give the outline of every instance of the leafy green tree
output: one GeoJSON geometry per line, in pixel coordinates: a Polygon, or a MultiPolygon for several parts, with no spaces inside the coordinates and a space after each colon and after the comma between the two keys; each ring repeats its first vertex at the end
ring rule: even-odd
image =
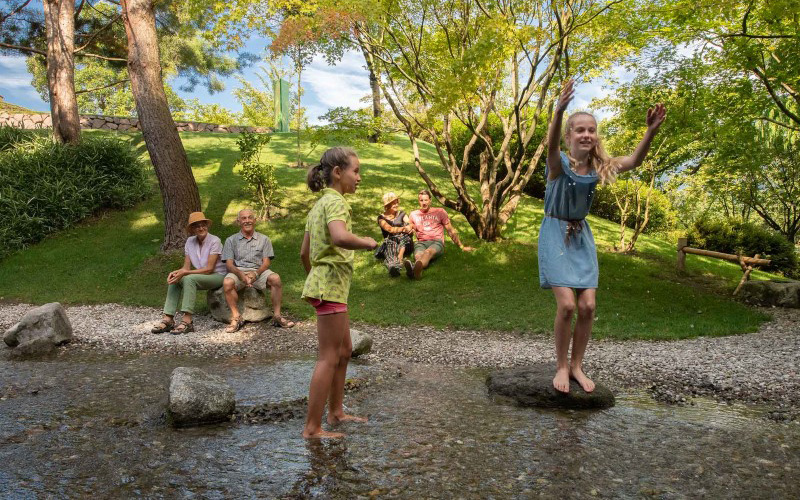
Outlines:
{"type": "Polygon", "coordinates": [[[487,2],[460,0],[445,3],[432,0],[401,0],[387,5],[383,37],[379,39],[368,33],[361,34],[382,65],[382,93],[411,140],[417,171],[440,203],[462,213],[480,238],[490,241],[497,240],[503,226],[515,212],[524,187],[532,177],[544,149],[541,139],[535,148],[528,148],[539,129],[548,121],[561,79],[569,75],[588,78],[608,69],[611,62],[637,49],[641,41],[641,32],[632,15],[613,10],[621,3],[616,1],[555,2],[540,4],[519,1],[487,2]],[[448,194],[426,171],[420,158],[418,138],[428,136],[436,149],[441,164],[449,174],[453,194],[448,194]],[[467,186],[465,171],[472,149],[479,143],[487,145],[480,159],[478,194],[467,186]],[[457,121],[470,130],[471,136],[463,150],[455,150],[452,129],[457,121]],[[487,126],[491,116],[502,125],[503,133],[499,145],[495,144],[487,126]]]}

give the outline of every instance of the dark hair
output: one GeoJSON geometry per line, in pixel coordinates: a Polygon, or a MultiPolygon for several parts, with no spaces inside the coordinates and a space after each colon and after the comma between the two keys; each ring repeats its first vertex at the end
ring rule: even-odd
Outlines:
{"type": "Polygon", "coordinates": [[[357,157],[356,152],[351,148],[347,147],[337,146],[329,149],[324,152],[319,163],[309,169],[307,177],[307,184],[312,192],[317,192],[331,184],[331,173],[334,167],[338,166],[343,169],[350,167],[350,157],[357,157]]]}
{"type": "Polygon", "coordinates": [[[422,189],[424,190],[419,191],[418,196],[421,195],[425,195],[430,199],[432,199],[432,196],[430,191],[426,189],[422,189]]]}

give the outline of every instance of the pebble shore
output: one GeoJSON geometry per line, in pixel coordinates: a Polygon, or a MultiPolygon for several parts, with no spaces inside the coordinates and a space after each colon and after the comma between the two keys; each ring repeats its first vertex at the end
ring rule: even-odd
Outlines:
{"type": "MultiPolygon", "coordinates": [[[[800,310],[768,309],[773,318],[754,333],[724,337],[705,337],[676,341],[591,341],[586,361],[586,372],[612,388],[645,387],[659,400],[675,404],[689,404],[693,396],[710,396],[720,400],[767,404],[774,409],[770,417],[777,420],[796,420],[800,412],[800,310]]],[[[203,315],[194,316],[196,332],[184,335],[150,334],[150,328],[160,317],[159,309],[106,304],[65,307],[76,336],[68,349],[87,349],[125,353],[135,352],[220,357],[275,353],[312,354],[316,351],[315,323],[300,322],[292,329],[274,328],[266,322],[247,325],[237,333],[224,333],[225,325],[203,315]]],[[[384,327],[354,324],[353,327],[371,334],[374,340],[372,353],[361,358],[372,362],[401,361],[416,363],[493,368],[554,361],[551,336],[481,331],[445,330],[428,327],[384,327]]],[[[0,304],[0,331],[4,331],[18,321],[33,306],[25,304],[0,304]]]]}

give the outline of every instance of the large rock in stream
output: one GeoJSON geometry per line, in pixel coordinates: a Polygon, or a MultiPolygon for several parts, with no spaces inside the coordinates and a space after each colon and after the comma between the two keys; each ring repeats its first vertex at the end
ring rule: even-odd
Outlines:
{"type": "Polygon", "coordinates": [[[581,409],[600,409],[614,406],[615,400],[613,393],[607,388],[596,382],[595,390],[590,393],[586,393],[575,380],[570,380],[570,391],[567,395],[556,391],[552,384],[553,377],[555,373],[555,366],[551,364],[534,365],[501,370],[491,373],[487,379],[489,393],[511,398],[522,406],[546,408],[581,409]]]}
{"type": "Polygon", "coordinates": [[[370,353],[373,342],[372,337],[367,333],[351,328],[350,332],[352,344],[352,357],[354,358],[370,353]]]}
{"type": "Polygon", "coordinates": [[[235,393],[221,377],[209,374],[199,368],[187,367],[177,367],[172,372],[169,389],[168,417],[171,424],[175,427],[184,427],[211,424],[230,420],[235,410],[235,393]]]}
{"type": "Polygon", "coordinates": [[[14,348],[11,354],[15,357],[31,357],[46,354],[54,351],[56,347],[72,340],[73,336],[73,330],[65,310],[60,303],[54,302],[33,309],[27,312],[20,321],[5,332],[3,339],[8,346],[14,348]]]}
{"type": "MultiPolygon", "coordinates": [[[[246,287],[238,292],[238,309],[244,320],[248,322],[258,322],[264,320],[272,315],[271,307],[268,305],[263,292],[251,287],[246,287]]],[[[207,292],[207,304],[213,318],[218,321],[226,323],[230,322],[231,316],[231,311],[225,299],[224,291],[222,287],[207,292]]]]}
{"type": "Polygon", "coordinates": [[[800,281],[776,280],[752,280],[744,283],[740,291],[740,298],[747,303],[768,307],[772,306],[788,308],[800,308],[800,281]]]}

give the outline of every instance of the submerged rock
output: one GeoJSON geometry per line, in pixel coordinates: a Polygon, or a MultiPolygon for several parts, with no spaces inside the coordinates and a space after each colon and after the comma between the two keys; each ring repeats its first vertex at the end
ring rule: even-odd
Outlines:
{"type": "Polygon", "coordinates": [[[177,367],[172,372],[169,389],[168,416],[171,424],[176,427],[183,427],[216,423],[230,420],[235,410],[235,393],[221,377],[209,374],[198,368],[186,367],[177,367]]]}
{"type": "MultiPolygon", "coordinates": [[[[246,287],[238,292],[238,305],[239,311],[245,321],[252,322],[257,322],[262,321],[272,315],[272,311],[266,300],[264,293],[261,291],[251,287],[246,287]]],[[[228,323],[231,318],[231,311],[225,299],[224,289],[220,288],[209,291],[207,295],[207,304],[211,314],[214,319],[221,322],[228,323]]]]}
{"type": "Polygon", "coordinates": [[[772,306],[790,308],[800,308],[800,281],[772,280],[752,280],[744,283],[740,291],[740,296],[742,300],[748,303],[767,307],[772,306]]]}
{"type": "Polygon", "coordinates": [[[20,321],[5,332],[3,339],[8,346],[15,348],[11,355],[17,357],[25,357],[42,355],[54,351],[56,346],[69,342],[73,337],[72,327],[64,309],[59,303],[54,302],[32,309],[25,314],[20,321]]]}
{"type": "Polygon", "coordinates": [[[552,384],[555,368],[552,364],[541,364],[497,371],[490,374],[487,379],[488,393],[509,397],[515,400],[519,405],[546,408],[583,409],[598,409],[612,407],[615,403],[614,395],[609,389],[596,382],[595,390],[590,393],[586,393],[575,380],[570,380],[570,391],[567,395],[556,391],[552,384]]]}
{"type": "Polygon", "coordinates": [[[352,357],[357,357],[369,353],[371,349],[373,341],[371,335],[351,328],[350,332],[353,350],[352,351],[352,357]]]}

